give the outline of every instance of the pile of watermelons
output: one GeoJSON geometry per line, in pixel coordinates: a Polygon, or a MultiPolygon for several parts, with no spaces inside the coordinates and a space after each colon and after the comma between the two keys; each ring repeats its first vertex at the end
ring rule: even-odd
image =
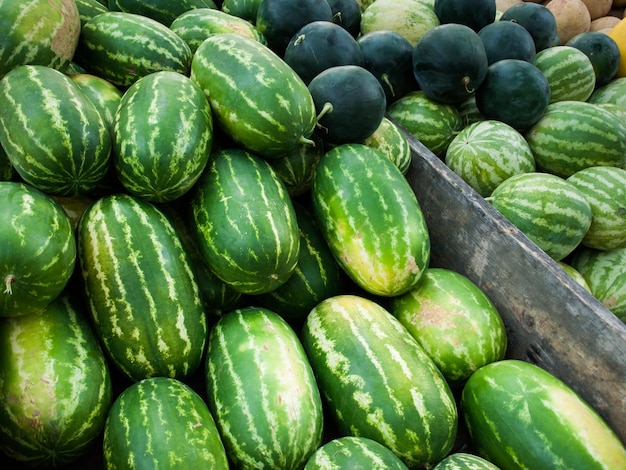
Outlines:
{"type": "Polygon", "coordinates": [[[0,0],[0,453],[6,468],[178,468],[365,469],[626,468],[626,447],[607,423],[563,382],[533,364],[507,358],[507,329],[493,303],[468,277],[430,264],[430,237],[419,201],[405,178],[414,157],[409,141],[417,138],[620,318],[626,318],[626,69],[626,25],[619,1],[553,0],[549,3],[483,0],[28,0],[0,0]]]}

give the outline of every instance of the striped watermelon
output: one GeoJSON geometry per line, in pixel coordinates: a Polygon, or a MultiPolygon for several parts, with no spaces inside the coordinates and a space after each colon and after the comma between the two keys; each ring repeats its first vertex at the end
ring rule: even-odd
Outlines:
{"type": "Polygon", "coordinates": [[[100,0],[75,0],[76,4],[79,14],[81,23],[81,27],[89,20],[95,16],[102,13],[109,11],[108,2],[106,1],[101,2],[100,0]]]}
{"type": "Polygon", "coordinates": [[[599,250],[582,245],[574,252],[568,263],[582,275],[594,297],[603,304],[622,321],[626,324],[626,248],[622,248],[610,250],[599,250]]]}
{"type": "Polygon", "coordinates": [[[398,168],[402,174],[406,174],[411,163],[412,155],[410,145],[407,136],[397,124],[385,116],[382,120],[378,128],[369,136],[362,143],[378,150],[387,156],[398,168]]]}
{"type": "Polygon", "coordinates": [[[618,77],[620,78],[615,78],[608,83],[596,89],[592,94],[587,101],[591,103],[611,103],[626,107],[626,77],[618,77]]]}
{"type": "Polygon", "coordinates": [[[248,21],[253,24],[256,22],[257,12],[261,0],[222,0],[222,6],[221,4],[222,11],[231,15],[236,16],[248,21]]]}
{"type": "Polygon", "coordinates": [[[101,77],[120,87],[127,87],[140,78],[154,72],[164,70],[178,72],[184,75],[189,75],[192,53],[186,42],[166,26],[153,19],[137,14],[118,11],[109,11],[96,16],[84,23],[74,59],[90,73],[101,77]]]}
{"type": "Polygon", "coordinates": [[[2,18],[2,35],[0,39],[0,78],[17,66],[29,64],[48,66],[62,71],[73,58],[78,43],[81,26],[79,13],[75,0],[29,0],[17,2],[10,0],[0,0],[0,18],[2,18]]]}
{"type": "Polygon", "coordinates": [[[626,248],[626,169],[608,166],[591,167],[578,171],[566,180],[581,191],[591,206],[592,214],[591,226],[582,241],[583,245],[602,250],[608,250],[620,248],[626,248]]]}
{"type": "Polygon", "coordinates": [[[0,451],[29,468],[59,468],[75,461],[87,453],[100,435],[112,400],[112,381],[104,354],[79,302],[71,296],[63,294],[48,305],[43,313],[0,319],[0,451]]]}
{"type": "Polygon", "coordinates": [[[192,218],[200,250],[209,266],[217,276],[237,291],[248,294],[260,294],[272,291],[287,281],[296,268],[300,247],[300,239],[295,211],[284,185],[267,161],[242,149],[224,149],[214,153],[191,198],[192,218]]]}
{"type": "Polygon", "coordinates": [[[114,117],[118,106],[124,93],[117,87],[103,78],[90,74],[84,73],[80,73],[69,76],[86,95],[100,113],[109,131],[113,132],[114,117]]]}
{"type": "Polygon", "coordinates": [[[535,61],[535,65],[547,78],[550,88],[550,102],[575,100],[576,101],[586,101],[594,91],[596,83],[596,75],[590,59],[583,51],[572,46],[562,45],[547,48],[537,53],[535,61]]]}
{"type": "Polygon", "coordinates": [[[3,111],[0,116],[0,142],[13,166],[25,182],[49,194],[60,195],[73,195],[90,192],[97,188],[106,175],[110,164],[111,140],[106,124],[97,108],[73,81],[66,75],[52,68],[39,65],[22,65],[9,72],[0,82],[0,100],[3,104],[3,111]]]}
{"type": "Polygon", "coordinates": [[[360,27],[362,35],[379,30],[391,30],[403,36],[414,46],[425,33],[439,24],[439,20],[434,11],[433,7],[423,0],[378,0],[372,1],[368,0],[369,4],[362,11],[360,27]]]}
{"type": "Polygon", "coordinates": [[[337,470],[343,468],[348,468],[374,470],[407,470],[408,468],[401,459],[388,448],[378,442],[368,438],[355,436],[343,436],[328,441],[311,456],[305,465],[304,470],[337,470]]]}
{"type": "Polygon", "coordinates": [[[430,256],[430,240],[427,226],[419,204],[410,186],[398,168],[382,152],[362,144],[343,144],[328,151],[322,158],[316,170],[311,192],[314,213],[322,233],[339,264],[353,281],[369,293],[384,296],[396,296],[408,291],[416,284],[429,264],[430,256]]]}
{"type": "Polygon", "coordinates": [[[0,210],[2,223],[0,227],[0,277],[1,281],[0,294],[0,317],[39,313],[64,290],[74,271],[76,256],[76,244],[75,235],[69,218],[58,203],[48,195],[30,186],[19,182],[3,181],[0,185],[0,210]]]}
{"type": "Polygon", "coordinates": [[[513,176],[501,183],[487,199],[492,205],[497,210],[540,248],[556,261],[562,260],[578,246],[589,229],[592,219],[592,211],[589,203],[582,192],[566,180],[548,173],[532,172],[513,176]]]}
{"type": "Polygon", "coordinates": [[[151,377],[132,384],[123,390],[113,403],[109,411],[104,429],[103,452],[104,462],[108,470],[136,468],[208,468],[218,470],[227,470],[229,466],[225,450],[214,420],[203,398],[188,385],[176,379],[167,377],[151,377]]]}
{"type": "Polygon", "coordinates": [[[586,290],[589,292],[591,292],[590,288],[587,282],[580,272],[572,266],[564,261],[559,261],[558,263],[561,268],[579,284],[586,290]]]}
{"type": "Polygon", "coordinates": [[[464,127],[451,141],[446,151],[444,160],[447,166],[483,197],[489,196],[498,185],[513,175],[536,171],[534,158],[528,143],[521,133],[504,122],[495,120],[481,120],[464,127]]]}
{"type": "Polygon", "coordinates": [[[454,271],[442,268],[428,268],[417,285],[409,293],[393,298],[389,310],[405,327],[420,344],[437,366],[452,387],[463,385],[473,372],[484,365],[504,358],[507,346],[507,332],[498,311],[487,295],[467,277],[454,271]]]}
{"type": "Polygon", "coordinates": [[[300,469],[322,442],[323,416],[321,397],[310,365],[296,333],[277,313],[259,307],[249,307],[229,312],[220,319],[210,333],[206,358],[206,376],[207,402],[214,416],[229,457],[236,468],[261,468],[300,469]]]}
{"type": "Polygon", "coordinates": [[[438,102],[427,97],[422,90],[407,93],[387,107],[387,115],[436,155],[443,156],[448,146],[454,137],[462,128],[461,115],[455,106],[438,102]]]}
{"type": "Polygon", "coordinates": [[[251,38],[233,33],[211,35],[196,49],[191,66],[191,78],[198,83],[208,96],[216,121],[230,138],[243,148],[264,158],[275,158],[292,151],[301,143],[312,143],[310,137],[314,130],[316,119],[315,105],[309,90],[297,74],[275,53],[266,46],[251,38]]]}
{"type": "Polygon", "coordinates": [[[301,333],[302,343],[316,376],[318,385],[339,434],[370,438],[389,448],[410,468],[427,468],[445,457],[453,446],[457,430],[457,410],[451,390],[434,363],[399,321],[377,303],[359,296],[346,294],[325,299],[310,312],[301,333]]]}
{"type": "Polygon", "coordinates": [[[464,452],[456,452],[449,455],[434,466],[432,470],[499,470],[499,468],[487,460],[477,455],[464,452]]]}
{"type": "Polygon", "coordinates": [[[185,40],[194,54],[200,44],[211,35],[223,33],[237,33],[251,38],[267,46],[267,40],[258,30],[254,24],[240,17],[225,12],[225,11],[212,8],[196,8],[187,11],[176,18],[169,26],[172,31],[185,40]]]}
{"type": "Polygon", "coordinates": [[[535,365],[523,361],[510,359],[496,362],[485,366],[472,375],[463,389],[461,400],[461,407],[473,444],[480,455],[501,468],[558,469],[615,469],[626,468],[626,449],[617,436],[594,410],[570,388],[556,377],[535,365]]]}
{"type": "Polygon", "coordinates": [[[186,193],[196,182],[208,162],[213,143],[213,123],[211,110],[208,100],[198,85],[188,77],[177,72],[167,71],[158,71],[141,78],[132,84],[123,95],[116,112],[114,123],[113,161],[118,179],[128,192],[151,202],[164,202],[176,199],[186,193]]]}
{"type": "Polygon", "coordinates": [[[624,167],[626,163],[626,127],[615,114],[593,103],[577,101],[561,101],[550,104],[542,118],[526,131],[524,135],[533,153],[538,170],[554,174],[565,178],[584,168],[594,166],[611,166],[624,167]]]}
{"type": "Polygon", "coordinates": [[[96,331],[111,360],[127,378],[136,381],[153,376],[165,376],[182,379],[188,376],[199,366],[204,349],[207,331],[207,322],[198,285],[184,249],[172,225],[162,212],[151,204],[127,194],[115,194],[100,198],[85,211],[78,226],[78,250],[85,294],[96,331]]]}
{"type": "Polygon", "coordinates": [[[137,14],[157,21],[165,26],[169,27],[174,20],[179,16],[190,10],[201,8],[207,8],[216,9],[217,6],[213,0],[180,0],[173,2],[170,0],[107,0],[110,10],[137,14]]]}

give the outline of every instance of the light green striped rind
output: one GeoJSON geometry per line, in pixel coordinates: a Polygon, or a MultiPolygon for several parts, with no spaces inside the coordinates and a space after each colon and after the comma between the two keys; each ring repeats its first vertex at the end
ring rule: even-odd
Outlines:
{"type": "Polygon", "coordinates": [[[214,420],[203,398],[187,384],[176,379],[165,377],[152,377],[132,384],[122,391],[110,408],[104,431],[103,450],[103,457],[107,470],[123,470],[131,468],[171,469],[178,468],[203,468],[219,470],[227,470],[229,466],[225,450],[214,420]]]}
{"type": "Polygon", "coordinates": [[[191,78],[198,83],[208,96],[216,121],[233,141],[247,150],[265,158],[275,158],[292,151],[304,141],[309,141],[315,127],[316,115],[313,99],[307,87],[294,70],[266,46],[251,38],[234,33],[211,35],[196,49],[191,66],[191,78]]]}
{"type": "Polygon", "coordinates": [[[412,155],[408,139],[398,125],[385,116],[382,120],[379,127],[362,143],[378,150],[387,156],[398,168],[402,174],[406,174],[411,163],[412,155]]]}
{"type": "Polygon", "coordinates": [[[436,155],[440,156],[445,154],[446,149],[456,134],[462,127],[461,119],[458,109],[454,106],[435,101],[429,98],[421,90],[411,92],[400,98],[387,107],[387,115],[436,155]]]}
{"type": "Polygon", "coordinates": [[[387,446],[410,468],[429,467],[447,455],[455,441],[458,415],[452,392],[434,363],[398,320],[376,302],[354,295],[341,295],[324,300],[311,311],[301,332],[301,339],[316,376],[319,388],[339,434],[367,437],[387,446]]]}
{"type": "Polygon", "coordinates": [[[256,22],[257,11],[261,0],[222,0],[222,11],[241,18],[250,22],[253,24],[256,22]]]}
{"type": "Polygon", "coordinates": [[[571,46],[561,45],[546,48],[536,54],[535,66],[545,75],[550,87],[550,103],[567,100],[586,101],[594,91],[596,83],[596,77],[590,58],[581,50],[571,46]]]}
{"type": "Polygon", "coordinates": [[[222,149],[213,154],[191,197],[192,217],[200,250],[209,266],[217,276],[237,291],[248,294],[260,294],[272,291],[287,281],[296,268],[300,247],[300,240],[295,212],[284,184],[266,160],[238,148],[222,149]]]}
{"type": "Polygon", "coordinates": [[[626,163],[626,127],[614,113],[592,103],[576,101],[561,101],[550,104],[542,118],[527,130],[524,135],[533,153],[538,171],[543,171],[567,178],[577,171],[592,166],[611,166],[624,167],[626,163]]]}
{"type": "Polygon", "coordinates": [[[235,15],[229,14],[222,10],[207,8],[196,8],[188,11],[182,14],[173,21],[170,26],[171,30],[184,39],[189,46],[193,53],[195,53],[200,44],[211,35],[225,33],[237,33],[255,40],[267,46],[266,38],[261,34],[253,23],[235,15]]]}
{"type": "Polygon", "coordinates": [[[390,306],[390,311],[405,327],[420,344],[435,363],[451,386],[460,387],[474,371],[487,364],[504,358],[507,346],[507,332],[498,311],[487,295],[474,283],[468,278],[457,272],[441,268],[428,268],[415,288],[403,295],[394,298],[390,306]]]}
{"type": "Polygon", "coordinates": [[[0,183],[0,218],[3,222],[0,226],[0,294],[0,316],[15,316],[40,313],[50,302],[60,295],[69,281],[74,270],[76,258],[76,241],[74,232],[69,218],[58,203],[48,195],[23,183],[6,181],[0,183]]]}
{"type": "Polygon", "coordinates": [[[574,185],[559,177],[548,173],[533,172],[512,176],[499,185],[488,199],[492,206],[497,210],[540,248],[556,261],[563,259],[579,245],[591,225],[592,215],[591,207],[583,194],[574,185]]]}
{"type": "Polygon", "coordinates": [[[82,25],[95,16],[99,14],[104,13],[109,11],[106,0],[101,1],[99,0],[75,0],[78,10],[82,28],[82,25]]]}
{"type": "Polygon", "coordinates": [[[391,450],[378,442],[368,438],[353,436],[343,436],[328,441],[315,452],[306,463],[304,470],[340,470],[348,468],[374,470],[405,470],[409,468],[391,450]]]}
{"type": "Polygon", "coordinates": [[[150,202],[168,202],[180,197],[189,191],[199,178],[209,159],[213,143],[213,120],[209,103],[199,86],[187,76],[172,71],[158,71],[141,78],[126,90],[116,111],[114,123],[113,161],[118,179],[128,192],[150,202]]]}
{"type": "Polygon", "coordinates": [[[499,468],[487,460],[477,455],[458,451],[449,455],[432,468],[435,470],[499,470],[499,468]]]}
{"type": "Polygon", "coordinates": [[[190,375],[200,364],[206,340],[207,322],[198,285],[187,255],[175,230],[163,213],[153,205],[125,193],[101,197],[85,211],[78,227],[78,239],[79,257],[85,294],[96,331],[112,361],[124,375],[134,381],[153,376],[165,376],[182,379],[190,375]]]}
{"type": "Polygon", "coordinates": [[[3,104],[3,111],[0,116],[0,141],[12,164],[25,182],[49,194],[69,196],[89,192],[95,189],[106,176],[110,163],[111,139],[105,122],[95,106],[70,77],[52,68],[39,65],[24,65],[11,70],[0,82],[0,100],[3,104]]]}
{"type": "Polygon", "coordinates": [[[221,318],[212,330],[209,339],[206,360],[206,376],[207,402],[213,414],[229,457],[236,468],[263,468],[300,469],[315,450],[322,444],[323,414],[321,398],[310,364],[296,333],[278,314],[260,307],[248,307],[228,313],[221,318]]]}
{"type": "Polygon", "coordinates": [[[62,71],[72,59],[78,43],[81,26],[79,12],[74,0],[28,0],[16,2],[12,0],[0,0],[0,17],[2,21],[2,35],[0,39],[0,78],[17,66],[28,64],[48,66],[62,71]]]}
{"type": "Polygon", "coordinates": [[[190,10],[201,8],[207,8],[216,9],[217,7],[213,0],[179,0],[174,2],[170,0],[108,0],[109,9],[115,11],[119,11],[136,14],[155,20],[168,27],[179,16],[190,10]]]}
{"type": "MultiPolygon", "coordinates": [[[[100,113],[109,131],[113,132],[114,117],[118,106],[121,100],[123,93],[119,88],[102,78],[91,74],[83,73],[80,73],[69,76],[86,95],[100,113]]],[[[97,2],[97,0],[92,1],[97,2]]]]}
{"type": "Polygon", "coordinates": [[[411,289],[419,280],[430,261],[430,237],[421,208],[410,186],[398,168],[382,152],[362,144],[343,144],[330,150],[322,157],[315,174],[312,190],[313,211],[322,233],[339,264],[358,285],[370,293],[383,296],[399,295],[411,289]]]}
{"type": "Polygon", "coordinates": [[[79,63],[90,73],[101,77],[118,86],[127,87],[140,78],[154,72],[163,70],[178,72],[184,75],[189,75],[192,53],[186,42],[166,26],[152,19],[141,15],[126,12],[110,11],[96,16],[83,25],[75,59],[79,63]]]}
{"type": "Polygon", "coordinates": [[[582,275],[594,297],[607,307],[616,316],[626,323],[626,248],[610,250],[598,250],[581,245],[567,262],[582,275]]]}
{"type": "Polygon", "coordinates": [[[566,180],[575,186],[584,196],[590,204],[592,212],[592,218],[591,225],[582,241],[583,245],[602,250],[608,250],[620,248],[626,248],[626,169],[608,166],[591,167],[578,171],[566,180]]]}
{"type": "Polygon", "coordinates": [[[461,405],[470,436],[479,454],[501,468],[524,468],[531,469],[548,468],[556,470],[611,469],[626,468],[626,450],[620,440],[599,415],[570,388],[555,376],[533,364],[517,360],[503,360],[485,366],[472,375],[462,392],[461,405]]]}
{"type": "Polygon", "coordinates": [[[597,104],[600,103],[610,103],[618,105],[626,109],[626,77],[619,77],[613,79],[605,85],[596,89],[589,98],[588,102],[597,104]]]}
{"type": "Polygon", "coordinates": [[[112,383],[105,356],[78,300],[68,295],[62,295],[49,304],[43,313],[0,319],[0,448],[4,454],[30,468],[59,468],[78,459],[87,453],[100,435],[112,400],[112,383]]]}
{"type": "Polygon", "coordinates": [[[535,171],[536,167],[534,157],[528,144],[522,134],[512,127],[500,121],[492,120],[482,120],[464,127],[453,139],[445,152],[445,164],[483,197],[489,196],[498,185],[511,176],[535,171]]]}

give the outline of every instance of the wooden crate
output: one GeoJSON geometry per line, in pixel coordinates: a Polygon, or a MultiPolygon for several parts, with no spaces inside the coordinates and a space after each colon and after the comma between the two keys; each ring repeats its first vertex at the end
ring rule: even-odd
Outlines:
{"type": "Polygon", "coordinates": [[[422,144],[409,135],[413,158],[407,177],[420,203],[428,224],[432,245],[431,266],[448,268],[465,275],[483,289],[497,307],[506,325],[509,343],[507,356],[536,364],[557,376],[577,392],[599,412],[626,444],[626,325],[563,271],[561,267],[542,251],[422,144]]]}

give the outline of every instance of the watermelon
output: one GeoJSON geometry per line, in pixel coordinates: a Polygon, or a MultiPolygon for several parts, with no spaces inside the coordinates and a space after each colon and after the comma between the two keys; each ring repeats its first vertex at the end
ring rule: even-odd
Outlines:
{"type": "Polygon", "coordinates": [[[103,78],[87,73],[80,73],[69,76],[86,95],[100,113],[109,131],[113,133],[114,117],[123,94],[122,90],[103,78]]]}
{"type": "Polygon", "coordinates": [[[433,10],[442,24],[447,24],[452,23],[465,25],[477,32],[495,21],[496,13],[496,4],[495,0],[476,0],[469,2],[462,0],[434,0],[433,10]]]}
{"type": "Polygon", "coordinates": [[[272,291],[287,281],[296,268],[300,247],[300,239],[295,211],[284,184],[266,160],[239,148],[229,148],[214,153],[205,171],[196,185],[190,201],[193,225],[200,250],[205,260],[215,274],[233,289],[246,294],[260,294],[272,291]]]}
{"type": "Polygon", "coordinates": [[[354,282],[369,293],[392,297],[406,292],[415,285],[428,265],[430,258],[430,240],[427,226],[419,204],[410,186],[398,168],[381,152],[362,144],[343,144],[328,151],[322,158],[316,170],[311,192],[313,211],[322,233],[339,264],[354,282]]]}
{"type": "Polygon", "coordinates": [[[185,383],[171,377],[150,377],[134,383],[125,388],[115,400],[109,410],[105,424],[103,442],[103,459],[107,469],[148,468],[175,468],[189,465],[192,468],[206,468],[227,470],[229,466],[226,453],[214,420],[206,404],[201,395],[185,383]]]}
{"type": "Polygon", "coordinates": [[[596,87],[596,75],[590,58],[582,51],[572,46],[563,45],[550,47],[539,52],[536,56],[535,65],[544,75],[548,81],[550,88],[550,102],[570,100],[585,101],[590,97],[596,87]]]}
{"type": "Polygon", "coordinates": [[[29,64],[46,66],[63,71],[69,64],[73,57],[78,44],[81,27],[80,15],[75,0],[30,0],[22,2],[15,2],[11,0],[1,0],[0,5],[0,18],[2,18],[2,37],[0,41],[0,78],[17,66],[29,64]]]}
{"type": "Polygon", "coordinates": [[[358,0],[327,0],[327,2],[331,8],[334,23],[337,24],[347,30],[353,37],[357,38],[360,33],[361,11],[360,5],[358,0]]]}
{"type": "Polygon", "coordinates": [[[387,447],[410,468],[427,468],[445,457],[453,446],[457,430],[457,409],[451,390],[435,364],[397,319],[376,302],[357,295],[344,294],[321,301],[310,313],[301,332],[302,342],[316,377],[318,385],[339,436],[351,435],[372,439],[387,447]]]}
{"type": "Polygon", "coordinates": [[[391,119],[419,141],[434,154],[441,157],[445,154],[446,149],[456,134],[462,127],[461,117],[457,108],[453,105],[440,102],[430,98],[421,90],[408,93],[389,105],[387,109],[387,114],[391,119]]]}
{"type": "Polygon", "coordinates": [[[74,462],[86,454],[101,434],[112,399],[112,381],[107,362],[81,303],[68,293],[64,293],[47,305],[43,312],[8,318],[0,318],[0,450],[15,461],[31,468],[59,468],[74,462]]]}
{"type": "Polygon", "coordinates": [[[78,228],[78,251],[84,292],[96,332],[112,362],[126,378],[135,381],[154,376],[165,376],[182,379],[189,376],[199,366],[204,349],[207,331],[207,320],[194,272],[178,235],[166,216],[154,205],[127,194],[114,194],[99,198],[83,213],[78,228]]]}
{"type": "Polygon", "coordinates": [[[559,261],[558,264],[565,272],[565,273],[571,277],[586,290],[591,293],[591,290],[587,282],[583,276],[579,271],[569,264],[564,261],[559,261]]]}
{"type": "Polygon", "coordinates": [[[115,114],[113,138],[113,161],[118,179],[129,193],[152,202],[167,202],[181,197],[195,184],[208,162],[213,143],[213,123],[210,105],[201,88],[187,76],[171,71],[158,71],[141,78],[126,89],[115,114]]]}
{"type": "Polygon", "coordinates": [[[410,166],[412,158],[412,153],[408,139],[404,131],[396,124],[384,115],[378,128],[369,136],[362,143],[379,151],[386,155],[398,168],[402,174],[406,174],[410,166]]]}
{"type": "Polygon", "coordinates": [[[557,23],[554,14],[544,4],[532,2],[521,2],[510,6],[499,16],[499,21],[513,21],[523,26],[532,36],[535,43],[536,53],[545,49],[553,46],[560,42],[557,32],[557,23]]]}
{"type": "Polygon", "coordinates": [[[492,205],[497,210],[547,254],[555,260],[560,261],[572,252],[581,242],[590,227],[592,219],[591,206],[581,191],[570,182],[550,173],[531,172],[512,176],[500,184],[487,199],[492,205]]]}
{"type": "Polygon", "coordinates": [[[275,312],[259,307],[247,307],[229,312],[220,319],[210,333],[206,357],[206,385],[208,405],[214,416],[229,458],[237,468],[265,468],[300,469],[321,444],[324,420],[321,397],[310,365],[296,332],[275,312]]]}
{"type": "Polygon", "coordinates": [[[179,16],[190,10],[203,8],[218,9],[213,0],[179,0],[175,2],[168,0],[108,0],[109,10],[118,11],[136,14],[155,20],[168,27],[179,16]]]}
{"type": "Polygon", "coordinates": [[[566,384],[550,373],[531,363],[510,359],[487,364],[472,375],[462,391],[461,410],[473,443],[479,454],[501,468],[617,469],[626,467],[626,449],[614,432],[593,409],[566,384]]]}
{"type": "Polygon", "coordinates": [[[373,470],[407,470],[408,468],[400,458],[393,453],[390,449],[376,441],[368,438],[355,436],[343,436],[328,441],[313,454],[306,463],[304,470],[336,470],[342,468],[355,468],[373,470]]]}
{"type": "Polygon", "coordinates": [[[310,137],[315,128],[316,114],[314,102],[304,82],[282,59],[266,46],[253,39],[235,33],[212,35],[203,42],[194,55],[191,67],[191,79],[197,82],[207,95],[216,121],[225,133],[237,144],[247,150],[265,158],[275,158],[292,151],[303,142],[312,143],[310,137]]]}
{"type": "Polygon", "coordinates": [[[578,247],[567,262],[582,275],[594,297],[623,322],[626,323],[626,248],[621,248],[610,250],[599,250],[582,245],[578,247]]]}
{"type": "Polygon", "coordinates": [[[109,11],[108,2],[104,1],[102,2],[98,0],[75,0],[76,4],[79,14],[81,25],[81,27],[89,20],[95,16],[102,13],[109,11]]]}
{"type": "Polygon", "coordinates": [[[489,65],[503,59],[518,59],[533,63],[536,61],[536,54],[535,43],[533,38],[526,28],[516,22],[510,21],[495,21],[485,26],[477,32],[485,48],[489,65]]]}
{"type": "Polygon", "coordinates": [[[0,99],[3,103],[3,111],[0,117],[0,142],[15,169],[25,182],[49,194],[71,196],[95,190],[105,177],[110,166],[111,140],[107,126],[96,106],[70,77],[52,68],[40,65],[22,65],[11,70],[0,82],[0,99]]]}
{"type": "Polygon", "coordinates": [[[432,470],[499,470],[499,468],[487,460],[477,455],[459,451],[450,454],[434,466],[432,470]]]}
{"type": "Polygon", "coordinates": [[[615,76],[619,68],[620,60],[620,51],[618,46],[614,39],[607,34],[597,31],[586,31],[578,34],[570,39],[565,45],[577,48],[587,55],[591,62],[593,67],[596,79],[595,84],[596,89],[609,83],[615,76]]]}
{"type": "Polygon", "coordinates": [[[608,110],[589,102],[573,101],[562,101],[549,104],[545,113],[535,124],[525,131],[524,135],[533,153],[538,170],[554,174],[565,178],[582,169],[593,166],[610,166],[623,167],[626,163],[626,128],[623,122],[613,113],[608,110]],[[581,126],[573,126],[577,122],[581,122],[581,126]]]}
{"type": "Polygon", "coordinates": [[[594,104],[609,103],[626,107],[626,77],[619,77],[611,80],[606,84],[599,87],[594,91],[587,101],[594,104]]]}
{"type": "Polygon", "coordinates": [[[484,365],[504,358],[507,346],[507,334],[504,324],[496,307],[486,294],[468,278],[461,274],[451,270],[442,268],[428,268],[417,285],[410,292],[393,298],[389,310],[405,327],[420,344],[437,366],[451,386],[457,388],[465,383],[472,373],[484,365]]]}
{"type": "Polygon", "coordinates": [[[128,87],[138,79],[151,73],[163,70],[178,72],[184,75],[189,75],[192,53],[186,42],[169,28],[155,20],[142,15],[120,11],[109,11],[93,17],[83,25],[74,60],[85,68],[87,72],[101,77],[120,87],[128,87]]]}
{"type": "Polygon", "coordinates": [[[256,22],[258,7],[262,0],[222,0],[221,5],[222,11],[226,13],[243,19],[253,24],[256,22]]]}
{"type": "Polygon", "coordinates": [[[50,302],[60,295],[69,281],[74,270],[76,257],[76,239],[69,217],[52,197],[24,183],[4,181],[0,183],[0,211],[4,222],[0,229],[0,264],[2,284],[0,302],[0,317],[22,315],[42,312],[50,302]]]}

